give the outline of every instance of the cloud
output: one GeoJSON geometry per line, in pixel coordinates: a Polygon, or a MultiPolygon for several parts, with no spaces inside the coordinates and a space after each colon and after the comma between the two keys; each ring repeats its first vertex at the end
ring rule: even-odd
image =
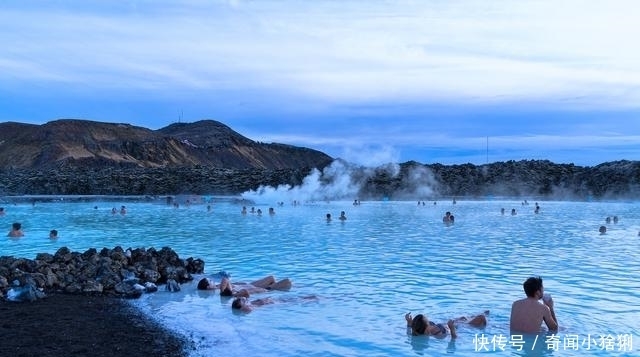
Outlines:
{"type": "Polygon", "coordinates": [[[466,1],[452,3],[401,1],[393,4],[381,1],[311,2],[164,2],[156,3],[134,2],[135,7],[72,7],[16,8],[0,11],[0,44],[9,49],[0,59],[4,65],[0,77],[7,80],[9,69],[12,78],[48,81],[62,80],[99,87],[112,87],[169,91],[182,88],[203,90],[249,88],[262,88],[340,103],[387,101],[458,100],[488,102],[534,99],[569,105],[637,106],[640,98],[640,50],[630,45],[640,33],[632,14],[635,3],[624,3],[630,7],[586,5],[571,1],[574,6],[530,1],[489,3],[466,1]],[[23,66],[5,65],[20,60],[23,66]]]}
{"type": "Polygon", "coordinates": [[[407,160],[480,163],[486,161],[486,137],[490,137],[490,158],[560,158],[573,161],[580,149],[590,153],[587,161],[611,147],[618,150],[607,158],[631,157],[640,130],[636,114],[640,100],[640,49],[634,45],[640,33],[635,14],[640,8],[636,2],[526,1],[339,1],[140,1],[120,2],[9,2],[0,9],[0,87],[4,118],[27,118],[40,109],[40,118],[77,115],[121,121],[146,119],[153,124],[135,123],[158,129],[160,120],[172,120],[183,112],[192,119],[216,118],[253,139],[312,147],[363,165],[407,160]],[[39,105],[23,109],[37,97],[39,105]],[[554,146],[563,152],[551,153],[554,146]]]}

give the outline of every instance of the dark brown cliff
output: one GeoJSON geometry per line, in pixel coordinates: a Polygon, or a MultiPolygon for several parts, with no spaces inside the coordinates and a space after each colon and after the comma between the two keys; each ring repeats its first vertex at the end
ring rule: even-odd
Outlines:
{"type": "Polygon", "coordinates": [[[106,167],[149,168],[204,167],[234,169],[264,169],[269,170],[326,167],[333,159],[320,151],[280,144],[269,144],[259,143],[242,136],[225,125],[212,120],[205,120],[192,123],[176,123],[156,131],[127,124],[106,123],[85,120],[66,119],[48,122],[42,125],[25,124],[12,122],[0,123],[0,170],[37,170],[61,167],[74,167],[102,169],[106,167]]]}
{"type": "Polygon", "coordinates": [[[262,169],[294,169],[306,167],[315,167],[322,168],[333,162],[332,158],[319,151],[306,148],[274,143],[266,144],[251,140],[237,133],[227,126],[219,122],[211,120],[204,120],[189,124],[181,123],[174,123],[157,131],[171,138],[178,139],[184,146],[188,147],[189,152],[206,166],[243,169],[255,168],[262,169]]]}

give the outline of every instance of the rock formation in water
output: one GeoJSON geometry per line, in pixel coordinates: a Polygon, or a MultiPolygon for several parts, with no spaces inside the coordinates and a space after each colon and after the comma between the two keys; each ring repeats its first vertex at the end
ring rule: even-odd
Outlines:
{"type": "Polygon", "coordinates": [[[45,296],[51,292],[57,292],[73,294],[95,294],[131,298],[136,298],[147,292],[155,292],[158,284],[165,284],[173,289],[180,284],[193,280],[192,274],[202,274],[204,270],[204,260],[191,258],[181,260],[177,253],[168,247],[157,250],[153,248],[145,249],[141,248],[124,250],[120,246],[112,249],[104,248],[98,252],[94,247],[84,252],[73,252],[63,246],[55,254],[39,253],[35,259],[18,258],[0,255],[0,297],[16,301],[32,301],[45,296]]]}

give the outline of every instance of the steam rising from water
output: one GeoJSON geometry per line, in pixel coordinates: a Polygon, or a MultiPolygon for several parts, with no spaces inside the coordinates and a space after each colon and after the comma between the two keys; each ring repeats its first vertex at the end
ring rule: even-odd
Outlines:
{"type": "Polygon", "coordinates": [[[301,202],[331,200],[336,200],[348,198],[351,199],[357,197],[361,187],[361,183],[354,178],[353,172],[345,162],[336,159],[331,165],[326,167],[322,172],[314,168],[310,174],[305,178],[300,186],[282,185],[275,187],[262,185],[258,189],[248,191],[242,194],[243,198],[257,202],[262,201],[274,202],[278,201],[292,201],[296,200],[301,202]]]}
{"type": "Polygon", "coordinates": [[[290,202],[294,201],[303,202],[347,200],[353,200],[368,197],[381,199],[386,198],[393,192],[395,199],[410,199],[428,197],[433,195],[436,184],[431,171],[424,167],[412,167],[406,173],[401,173],[401,167],[397,164],[390,163],[373,168],[354,165],[341,160],[336,160],[322,171],[315,169],[305,178],[300,186],[282,185],[275,187],[262,185],[258,189],[245,192],[241,196],[245,199],[255,202],[290,202]],[[402,187],[394,187],[386,192],[377,192],[370,181],[377,176],[383,176],[387,179],[395,179],[402,175],[402,187]]]}

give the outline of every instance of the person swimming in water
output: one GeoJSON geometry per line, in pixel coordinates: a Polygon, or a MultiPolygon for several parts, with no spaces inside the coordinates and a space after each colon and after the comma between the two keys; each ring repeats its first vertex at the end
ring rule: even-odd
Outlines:
{"type": "Polygon", "coordinates": [[[221,296],[248,296],[249,294],[262,293],[273,290],[287,291],[291,289],[292,283],[288,277],[277,281],[272,274],[261,279],[248,283],[238,283],[232,284],[228,277],[223,277],[219,285],[215,286],[209,278],[202,278],[198,285],[198,290],[213,290],[218,287],[221,296]]]}
{"type": "Polygon", "coordinates": [[[443,338],[450,334],[452,339],[457,338],[457,331],[455,323],[465,323],[471,326],[478,327],[485,327],[487,323],[486,315],[490,312],[485,310],[485,313],[477,315],[470,319],[463,317],[448,320],[446,326],[441,323],[435,323],[429,320],[425,314],[419,314],[414,317],[412,317],[410,312],[404,315],[407,323],[407,327],[413,336],[421,336],[419,335],[433,336],[437,338],[443,338]]]}
{"type": "Polygon", "coordinates": [[[270,297],[249,300],[249,295],[244,296],[239,296],[234,299],[232,303],[231,307],[234,312],[240,312],[247,313],[252,312],[254,307],[256,307],[273,304],[277,302],[282,302],[307,301],[318,300],[317,296],[313,295],[309,295],[305,296],[292,298],[274,299],[270,297]]]}
{"type": "Polygon", "coordinates": [[[601,235],[607,234],[606,233],[607,229],[606,226],[602,225],[601,227],[600,225],[599,231],[601,235]]]}
{"type": "Polygon", "coordinates": [[[270,298],[265,298],[255,299],[249,302],[249,296],[239,296],[234,299],[232,303],[232,309],[246,313],[252,312],[253,307],[266,305],[269,304],[273,304],[274,300],[270,298]]]}

